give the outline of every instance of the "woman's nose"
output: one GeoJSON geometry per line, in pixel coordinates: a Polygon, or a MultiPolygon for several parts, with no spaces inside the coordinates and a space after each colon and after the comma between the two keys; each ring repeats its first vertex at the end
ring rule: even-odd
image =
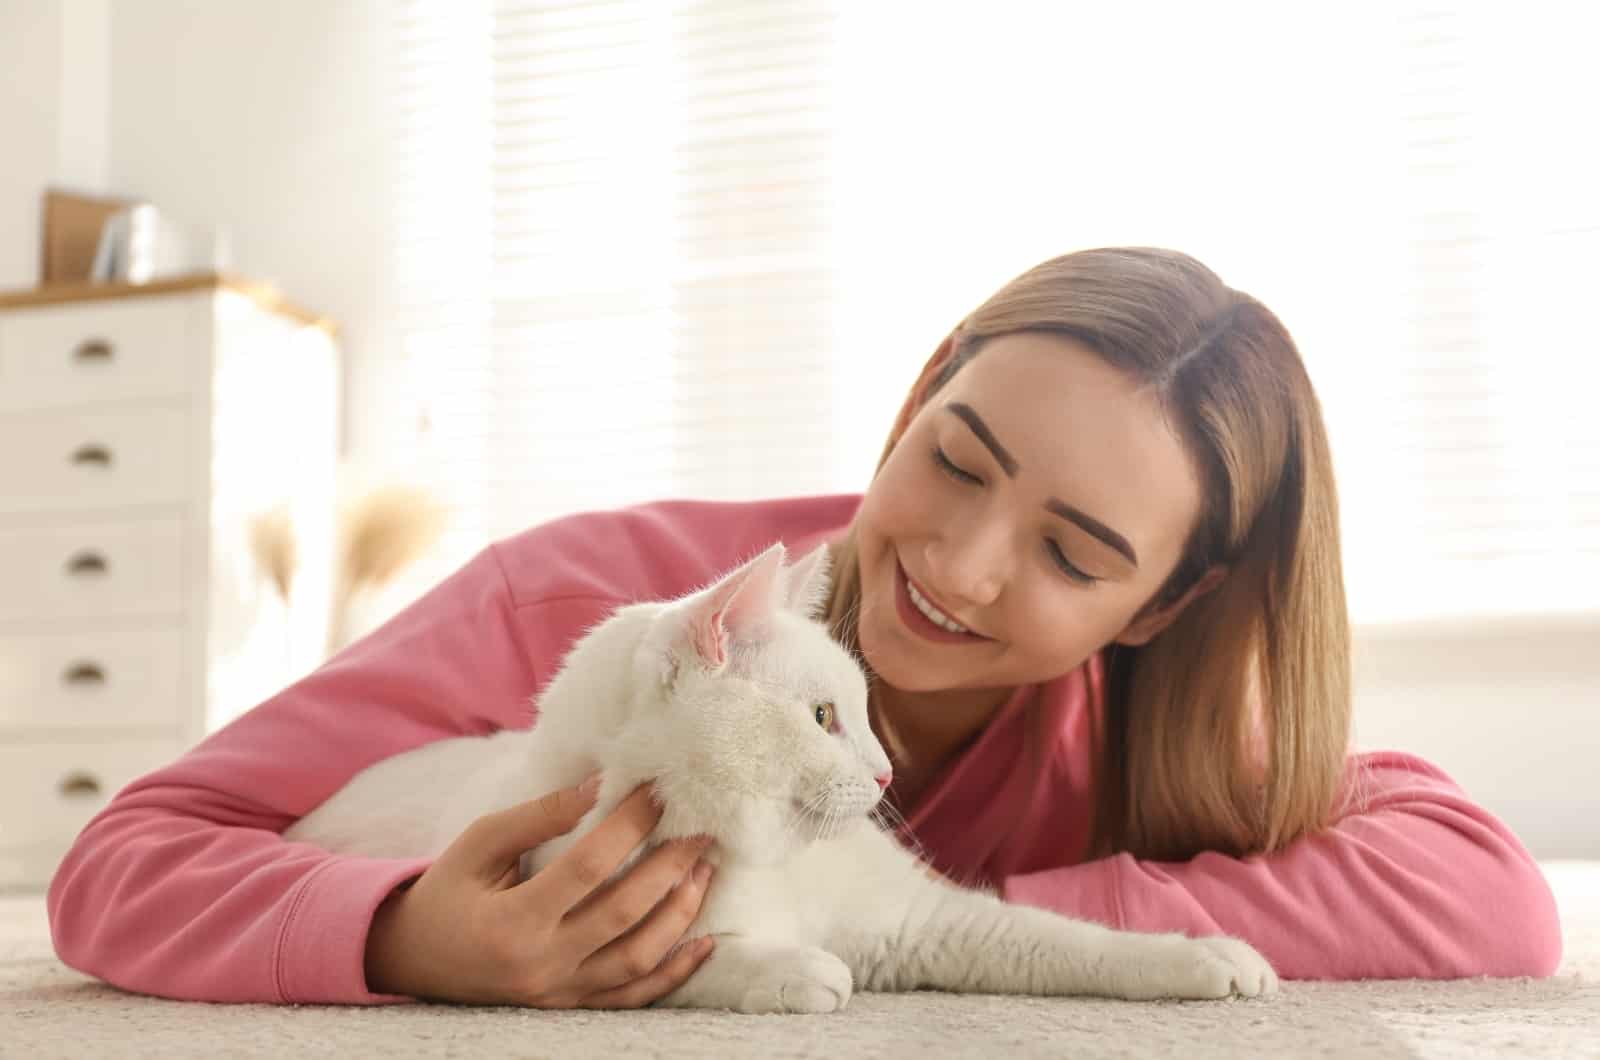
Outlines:
{"type": "Polygon", "coordinates": [[[996,526],[981,526],[964,530],[955,527],[929,543],[926,557],[930,577],[936,580],[929,588],[934,592],[951,598],[952,605],[959,601],[981,606],[989,605],[998,597],[1009,576],[1008,546],[1003,528],[996,526]]]}

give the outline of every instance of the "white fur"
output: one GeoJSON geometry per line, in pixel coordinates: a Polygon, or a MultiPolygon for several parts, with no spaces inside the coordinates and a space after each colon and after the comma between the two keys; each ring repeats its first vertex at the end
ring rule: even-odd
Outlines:
{"type": "Polygon", "coordinates": [[[576,783],[597,768],[604,773],[597,803],[573,831],[524,854],[523,875],[540,871],[606,815],[638,784],[650,779],[664,808],[661,823],[623,868],[660,840],[703,833],[716,837],[708,858],[720,867],[689,936],[717,935],[717,949],[688,981],[657,1004],[757,1012],[828,1012],[843,1007],[854,988],[889,991],[929,988],[965,992],[1200,998],[1273,993],[1278,983],[1267,961],[1240,940],[1124,932],[1015,904],[934,878],[871,817],[889,761],[868,724],[866,683],[860,668],[813,617],[828,587],[827,555],[821,547],[789,569],[777,544],[719,581],[673,602],[625,605],[576,644],[544,694],[534,728],[440,741],[377,763],[284,833],[337,852],[390,857],[437,855],[477,817],[576,783]],[[839,731],[827,732],[816,722],[816,704],[833,702],[839,731]]]}

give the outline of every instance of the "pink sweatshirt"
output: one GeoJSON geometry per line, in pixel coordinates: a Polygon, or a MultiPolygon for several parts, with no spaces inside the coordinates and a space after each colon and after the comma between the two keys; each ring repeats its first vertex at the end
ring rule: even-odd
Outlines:
{"type": "MultiPolygon", "coordinates": [[[[673,502],[565,518],[494,544],[378,630],[164,767],[129,784],[83,831],[57,870],[47,898],[54,943],[63,962],[126,989],[187,1000],[370,1003],[395,999],[368,992],[363,973],[366,933],[375,908],[399,883],[422,873],[428,861],[335,856],[278,834],[372,762],[437,739],[525,724],[527,705],[580,634],[622,602],[681,595],[779,539],[798,552],[840,534],[855,512],[859,496],[829,496],[742,504],[673,502]]],[[[909,810],[907,825],[932,862],[950,875],[997,885],[1005,898],[1128,929],[1235,935],[1255,945],[1287,979],[1549,975],[1558,965],[1562,943],[1553,898],[1539,869],[1515,837],[1438,769],[1411,755],[1389,752],[1352,755],[1350,777],[1362,773],[1369,798],[1362,810],[1270,857],[1203,854],[1181,864],[1141,861],[1127,855],[1082,861],[1089,826],[1087,718],[1099,701],[1099,660],[1046,685],[1022,690],[909,810]]]]}

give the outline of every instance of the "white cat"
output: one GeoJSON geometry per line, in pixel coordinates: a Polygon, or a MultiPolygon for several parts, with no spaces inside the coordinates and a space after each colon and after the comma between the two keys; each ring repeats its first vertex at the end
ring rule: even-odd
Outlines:
{"type": "Polygon", "coordinates": [[[639,782],[652,781],[664,811],[650,843],[702,833],[716,838],[706,857],[719,869],[689,936],[717,935],[713,956],[658,1005],[733,1009],[742,1012],[828,1012],[844,1007],[854,989],[1105,996],[1132,999],[1253,996],[1275,992],[1278,980],[1267,961],[1239,939],[1125,932],[1020,905],[933,876],[870,816],[891,765],[868,725],[866,681],[858,665],[813,617],[827,593],[829,557],[821,547],[788,569],[780,543],[712,585],[673,602],[625,605],[578,642],[541,698],[534,728],[440,741],[378,762],[284,833],[338,852],[389,857],[438,855],[477,817],[576,783],[596,769],[604,771],[598,801],[573,831],[524,855],[523,876],[541,869],[609,813],[639,782]]]}

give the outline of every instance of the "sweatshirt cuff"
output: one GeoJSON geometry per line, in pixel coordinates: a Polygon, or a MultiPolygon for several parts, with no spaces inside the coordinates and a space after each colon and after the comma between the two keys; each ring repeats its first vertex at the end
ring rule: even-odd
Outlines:
{"type": "Polygon", "coordinates": [[[1117,885],[1115,857],[1100,859],[1082,864],[1005,877],[1001,885],[1001,898],[1007,902],[1038,907],[1077,919],[1091,921],[1121,930],[1126,928],[1117,885]]]}
{"type": "Polygon", "coordinates": [[[365,980],[365,954],[367,937],[376,909],[398,886],[421,875],[431,865],[431,859],[381,859],[332,856],[305,878],[291,905],[279,937],[273,976],[283,1003],[379,1004],[415,1000],[404,996],[371,993],[365,980]]]}

